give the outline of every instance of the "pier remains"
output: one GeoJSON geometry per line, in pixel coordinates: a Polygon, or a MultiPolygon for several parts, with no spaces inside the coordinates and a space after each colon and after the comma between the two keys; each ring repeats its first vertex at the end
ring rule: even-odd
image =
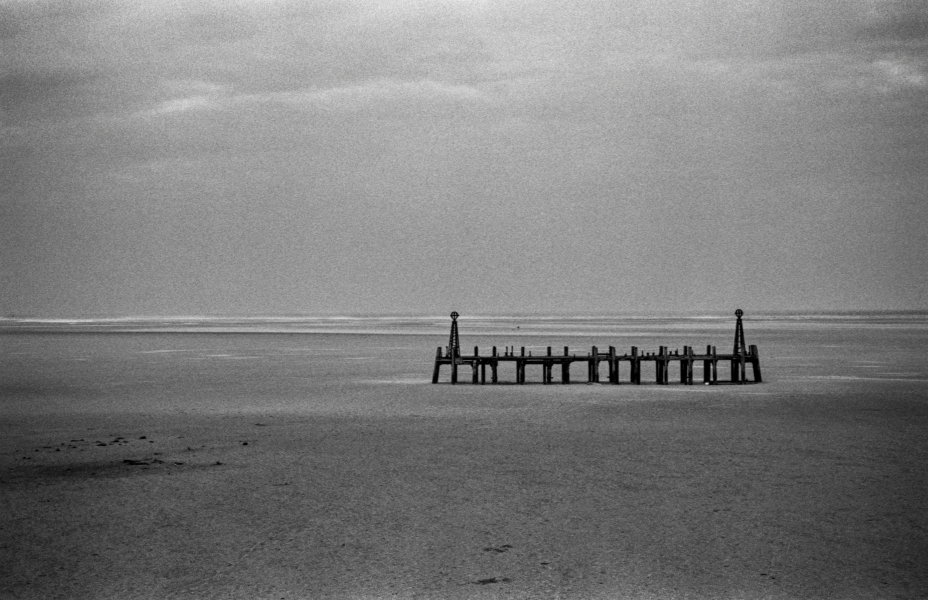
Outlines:
{"type": "Polygon", "coordinates": [[[501,354],[494,345],[489,354],[481,355],[477,346],[471,355],[462,354],[457,321],[459,313],[451,312],[452,319],[449,343],[445,349],[438,347],[435,359],[432,383],[439,383],[441,366],[450,365],[450,384],[458,383],[460,367],[471,367],[471,383],[487,384],[487,367],[491,372],[490,383],[497,384],[499,363],[515,363],[516,383],[525,384],[527,366],[541,365],[542,383],[552,384],[555,370],[560,370],[560,384],[571,384],[570,367],[574,362],[586,363],[586,383],[642,384],[642,363],[654,362],[655,384],[668,385],[671,363],[679,363],[680,384],[690,385],[694,384],[694,365],[702,365],[702,382],[707,385],[723,383],[745,384],[762,382],[759,353],[756,345],[745,346],[742,318],[743,310],[735,310],[736,322],[733,350],[730,354],[720,354],[714,345],[707,345],[705,354],[698,354],[692,346],[684,346],[682,352],[678,348],[671,352],[667,346],[659,346],[658,352],[640,352],[637,346],[631,346],[630,352],[619,355],[613,345],[604,351],[593,345],[589,353],[577,353],[564,346],[562,355],[554,353],[549,345],[546,354],[538,356],[526,355],[524,345],[517,354],[515,347],[506,346],[501,354]],[[729,366],[730,381],[719,381],[719,362],[729,366]],[[621,381],[621,363],[629,363],[627,380],[621,381]],[[601,375],[601,364],[606,362],[607,374],[604,380],[601,375]],[[749,365],[752,378],[748,379],[749,365]]]}

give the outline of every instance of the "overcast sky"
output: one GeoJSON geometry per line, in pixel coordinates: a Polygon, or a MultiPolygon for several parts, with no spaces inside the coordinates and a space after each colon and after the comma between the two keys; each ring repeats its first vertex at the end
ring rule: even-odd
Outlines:
{"type": "Polygon", "coordinates": [[[113,315],[432,313],[720,311],[928,308],[928,0],[639,0],[610,2],[569,0],[84,1],[0,1],[0,313],[40,316],[113,315]]]}

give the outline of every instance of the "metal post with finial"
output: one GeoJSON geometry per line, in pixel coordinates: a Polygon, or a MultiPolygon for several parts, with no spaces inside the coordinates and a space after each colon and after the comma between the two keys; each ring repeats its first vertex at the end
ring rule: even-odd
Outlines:
{"type": "Polygon", "coordinates": [[[736,355],[745,353],[746,348],[744,338],[744,334],[742,321],[743,311],[740,309],[736,309],[735,314],[737,319],[733,353],[736,355]]]}
{"type": "Polygon", "coordinates": [[[733,353],[734,357],[732,361],[732,382],[744,383],[746,373],[745,364],[745,355],[747,351],[744,338],[744,333],[742,320],[743,312],[740,308],[735,311],[735,316],[737,317],[733,353]]]}
{"type": "Polygon", "coordinates": [[[457,383],[457,368],[460,358],[460,343],[457,322],[459,315],[455,310],[450,314],[452,321],[448,349],[448,354],[451,360],[451,383],[457,383]]]}

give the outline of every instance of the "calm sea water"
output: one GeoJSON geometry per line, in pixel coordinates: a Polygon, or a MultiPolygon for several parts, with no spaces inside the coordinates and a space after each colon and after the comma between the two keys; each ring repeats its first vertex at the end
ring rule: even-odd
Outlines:
{"type": "MultiPolygon", "coordinates": [[[[41,410],[175,410],[196,411],[298,408],[309,395],[337,398],[382,385],[418,385],[430,382],[436,348],[447,344],[450,321],[447,317],[361,317],[353,318],[202,318],[91,320],[3,320],[0,324],[0,411],[14,413],[41,410]]],[[[928,391],[928,314],[882,314],[762,315],[745,318],[746,342],[760,347],[765,385],[746,387],[746,393],[835,393],[866,381],[884,386],[888,394],[897,387],[928,391]]],[[[614,345],[621,355],[634,345],[645,351],[655,351],[660,344],[673,348],[717,346],[720,352],[730,351],[734,336],[735,317],[701,316],[623,317],[462,317],[459,322],[462,347],[489,352],[490,346],[526,348],[526,352],[544,353],[547,346],[584,354],[593,345],[603,348],[614,345]]],[[[514,381],[514,372],[501,368],[501,381],[514,381]]],[[[540,371],[528,374],[529,383],[540,381],[540,371]]]]}

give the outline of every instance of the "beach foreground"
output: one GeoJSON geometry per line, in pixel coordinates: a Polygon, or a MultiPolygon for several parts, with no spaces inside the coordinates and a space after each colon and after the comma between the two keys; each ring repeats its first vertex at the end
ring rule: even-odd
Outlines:
{"type": "Polygon", "coordinates": [[[928,403],[924,373],[913,371],[897,376],[841,377],[826,358],[809,377],[792,377],[813,346],[788,351],[773,338],[763,384],[746,386],[428,385],[431,338],[383,335],[364,340],[368,360],[349,368],[336,358],[363,340],[349,335],[304,338],[179,336],[86,337],[7,337],[0,463],[2,482],[0,596],[14,598],[916,598],[928,596],[928,474],[928,403]],[[178,362],[178,352],[214,352],[212,360],[178,362]]]}

